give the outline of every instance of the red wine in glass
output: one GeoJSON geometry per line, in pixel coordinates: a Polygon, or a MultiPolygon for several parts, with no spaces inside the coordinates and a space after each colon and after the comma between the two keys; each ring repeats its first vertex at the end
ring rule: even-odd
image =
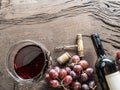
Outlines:
{"type": "Polygon", "coordinates": [[[43,51],[39,46],[35,45],[27,45],[23,47],[19,50],[18,51],[15,56],[14,61],[14,68],[17,75],[23,79],[31,79],[37,77],[42,71],[43,73],[43,71],[45,64],[45,55],[43,51]]]}

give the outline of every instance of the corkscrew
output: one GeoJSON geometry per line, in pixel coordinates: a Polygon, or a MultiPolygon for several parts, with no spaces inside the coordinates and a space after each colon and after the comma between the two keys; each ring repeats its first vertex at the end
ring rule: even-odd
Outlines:
{"type": "Polygon", "coordinates": [[[77,44],[75,45],[65,45],[57,47],[56,46],[55,50],[63,51],[61,50],[68,50],[77,48],[78,54],[80,57],[84,57],[84,49],[83,45],[82,34],[78,34],[77,37],[77,44]]]}

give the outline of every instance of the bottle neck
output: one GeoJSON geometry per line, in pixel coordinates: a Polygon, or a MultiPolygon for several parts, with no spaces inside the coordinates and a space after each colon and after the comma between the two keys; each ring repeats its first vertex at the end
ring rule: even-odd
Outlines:
{"type": "Polygon", "coordinates": [[[92,33],[91,38],[93,42],[94,47],[96,51],[97,56],[100,57],[104,56],[105,54],[105,52],[102,45],[99,35],[96,33],[97,34],[93,34],[92,33]]]}

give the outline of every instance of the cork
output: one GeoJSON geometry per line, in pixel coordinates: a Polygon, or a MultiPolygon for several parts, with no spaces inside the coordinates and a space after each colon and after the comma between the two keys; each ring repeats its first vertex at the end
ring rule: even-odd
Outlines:
{"type": "Polygon", "coordinates": [[[84,57],[84,50],[83,43],[82,34],[78,34],[77,37],[77,42],[78,48],[77,46],[78,54],[80,57],[84,57]]]}
{"type": "Polygon", "coordinates": [[[61,56],[57,58],[57,60],[59,63],[60,64],[64,64],[68,61],[69,61],[71,57],[69,53],[67,52],[65,52],[65,53],[61,55],[61,56]]]}

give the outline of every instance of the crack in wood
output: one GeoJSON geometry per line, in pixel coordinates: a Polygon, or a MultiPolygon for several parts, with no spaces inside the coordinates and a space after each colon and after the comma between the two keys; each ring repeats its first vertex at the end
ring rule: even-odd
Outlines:
{"type": "Polygon", "coordinates": [[[114,36],[118,37],[118,39],[120,39],[120,35],[111,35],[114,36]]]}
{"type": "Polygon", "coordinates": [[[102,40],[101,41],[109,44],[112,43],[107,40],[100,39],[102,40]]]}
{"type": "Polygon", "coordinates": [[[67,1],[63,4],[69,3],[75,0],[70,0],[68,1],[67,1]]]}
{"type": "Polygon", "coordinates": [[[113,38],[108,38],[108,40],[110,40],[116,43],[120,44],[120,41],[112,39],[113,38]]]}
{"type": "Polygon", "coordinates": [[[112,44],[113,47],[117,49],[120,49],[120,44],[119,46],[117,45],[112,44]]]}
{"type": "Polygon", "coordinates": [[[120,31],[114,28],[114,29],[109,28],[108,26],[103,26],[103,25],[101,26],[107,30],[114,31],[112,32],[120,33],[120,31]]]}

